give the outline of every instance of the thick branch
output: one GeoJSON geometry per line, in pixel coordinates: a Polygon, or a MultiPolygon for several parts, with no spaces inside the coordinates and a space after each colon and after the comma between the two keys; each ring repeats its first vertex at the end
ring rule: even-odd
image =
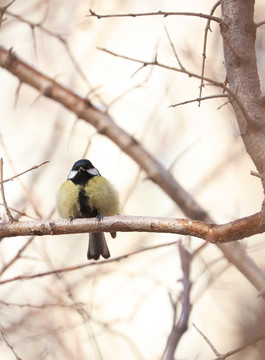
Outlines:
{"type": "Polygon", "coordinates": [[[54,235],[95,232],[146,232],[169,233],[183,235],[187,235],[201,238],[212,243],[224,243],[242,239],[265,231],[265,225],[260,225],[261,212],[229,223],[220,225],[210,224],[197,220],[168,218],[139,216],[118,216],[106,217],[101,221],[94,219],[81,219],[67,220],[69,219],[55,220],[25,221],[21,222],[0,224],[0,238],[9,237],[33,235],[41,236],[44,235],[54,235]]]}
{"type": "Polygon", "coordinates": [[[260,87],[255,50],[256,26],[253,19],[254,13],[254,0],[221,0],[222,14],[221,33],[223,37],[223,44],[226,70],[230,89],[236,94],[240,102],[243,103],[251,121],[247,123],[246,119],[236,101],[230,99],[233,106],[239,127],[246,149],[253,161],[262,177],[263,188],[265,189],[265,121],[265,110],[264,103],[260,87]]]}

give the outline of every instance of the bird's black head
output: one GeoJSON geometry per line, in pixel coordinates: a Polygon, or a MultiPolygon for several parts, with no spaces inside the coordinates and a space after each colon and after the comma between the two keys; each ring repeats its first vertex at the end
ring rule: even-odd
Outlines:
{"type": "Polygon", "coordinates": [[[81,185],[87,183],[88,180],[95,176],[100,176],[99,172],[88,159],[81,159],[74,163],[74,164],[69,174],[67,179],[72,181],[76,184],[80,184],[81,185]]]}

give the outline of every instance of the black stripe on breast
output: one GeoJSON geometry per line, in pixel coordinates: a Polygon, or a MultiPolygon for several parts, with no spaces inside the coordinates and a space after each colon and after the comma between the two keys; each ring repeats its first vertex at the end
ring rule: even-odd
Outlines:
{"type": "Polygon", "coordinates": [[[80,212],[82,217],[95,217],[98,215],[99,215],[96,209],[97,208],[91,207],[89,205],[89,196],[86,195],[85,190],[83,187],[81,187],[79,193],[78,198],[80,206],[80,212]]]}

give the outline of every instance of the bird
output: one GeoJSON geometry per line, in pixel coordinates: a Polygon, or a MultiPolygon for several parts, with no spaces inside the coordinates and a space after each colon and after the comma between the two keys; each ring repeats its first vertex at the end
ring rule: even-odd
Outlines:
{"type": "MultiPolygon", "coordinates": [[[[100,221],[105,216],[112,216],[120,213],[119,195],[117,191],[111,183],[104,177],[98,171],[88,159],[81,159],[75,162],[65,182],[60,187],[57,194],[57,209],[61,218],[69,218],[70,220],[74,218],[90,218],[95,217],[100,221]]],[[[87,254],[87,259],[99,260],[100,256],[106,259],[110,257],[110,252],[107,245],[104,233],[101,232],[97,233],[89,233],[89,242],[87,254]]],[[[112,239],[116,237],[116,232],[111,232],[112,239]]]]}

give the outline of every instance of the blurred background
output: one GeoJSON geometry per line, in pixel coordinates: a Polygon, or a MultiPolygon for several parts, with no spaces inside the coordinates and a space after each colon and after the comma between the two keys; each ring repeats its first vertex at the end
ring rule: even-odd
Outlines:
{"type": "MultiPolygon", "coordinates": [[[[185,69],[201,74],[206,19],[189,16],[153,16],[110,18],[89,17],[89,8],[98,14],[135,13],[166,11],[209,13],[214,5],[213,0],[174,2],[170,0],[142,1],[122,0],[99,1],[15,0],[5,13],[0,28],[0,44],[43,73],[90,101],[101,110],[106,110],[118,125],[141,142],[142,146],[171,171],[176,179],[210,215],[218,224],[259,212],[263,197],[260,181],[249,173],[255,169],[243,145],[232,109],[224,97],[172,107],[176,104],[199,98],[200,80],[171,70],[146,66],[108,54],[99,48],[144,61],[152,61],[156,55],[160,62],[179,68],[174,49],[185,69]]],[[[84,234],[61,236],[4,238],[0,245],[1,276],[0,280],[0,351],[2,359],[104,359],[162,359],[174,316],[181,316],[182,273],[178,245],[151,248],[179,240],[191,253],[204,243],[200,239],[181,237],[171,234],[119,233],[115,240],[106,235],[112,257],[117,257],[143,249],[147,250],[108,264],[95,264],[70,272],[1,284],[4,280],[86,263],[88,235],[84,234]]],[[[123,214],[183,218],[183,213],[161,189],[149,180],[136,163],[107,138],[97,133],[95,129],[55,102],[42,96],[28,85],[20,84],[18,78],[0,68],[0,154],[4,161],[4,180],[45,161],[50,162],[5,184],[6,200],[14,216],[22,220],[59,218],[55,208],[57,190],[76,160],[86,156],[119,191],[123,214]]],[[[190,278],[193,285],[190,299],[192,306],[188,330],[182,338],[176,351],[176,359],[214,359],[215,355],[192,323],[204,333],[221,354],[229,351],[263,332],[263,301],[248,281],[224,259],[220,251],[213,245],[208,245],[193,257],[190,278]]],[[[219,26],[212,21],[207,43],[206,76],[221,82],[226,79],[219,26]]],[[[263,266],[264,248],[263,235],[240,241],[259,265],[263,266]]],[[[258,29],[257,54],[262,87],[264,82],[264,26],[258,29]]],[[[262,342],[259,343],[232,359],[262,359],[262,342]]],[[[206,84],[202,96],[222,94],[219,89],[206,84]]],[[[264,2],[256,1],[257,22],[264,11],[264,2]]],[[[2,205],[0,215],[3,222],[8,220],[2,205]]],[[[1,8],[10,2],[1,0],[1,8]]],[[[214,16],[221,16],[219,7],[214,16]]]]}

